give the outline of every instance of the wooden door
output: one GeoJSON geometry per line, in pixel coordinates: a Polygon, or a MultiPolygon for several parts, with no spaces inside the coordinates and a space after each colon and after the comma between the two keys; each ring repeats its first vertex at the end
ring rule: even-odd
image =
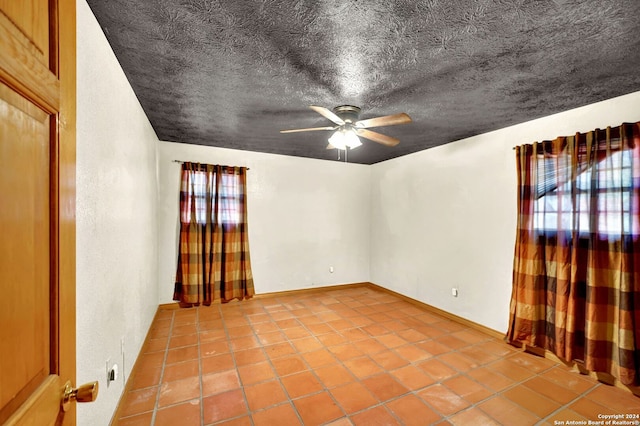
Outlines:
{"type": "Polygon", "coordinates": [[[0,0],[0,339],[0,424],[27,424],[32,425],[75,424],[75,403],[66,413],[60,408],[65,382],[75,383],[75,0],[0,0]]]}

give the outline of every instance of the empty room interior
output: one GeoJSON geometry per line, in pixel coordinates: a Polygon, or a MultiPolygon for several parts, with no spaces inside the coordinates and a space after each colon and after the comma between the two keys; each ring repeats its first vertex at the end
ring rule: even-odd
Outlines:
{"type": "MultiPolygon", "coordinates": [[[[637,160],[640,123],[640,31],[638,2],[556,1],[324,1],[76,1],[76,383],[99,382],[97,400],[76,406],[78,425],[206,425],[579,424],[616,419],[638,425],[640,344],[637,307],[621,307],[613,339],[620,349],[593,364],[580,354],[556,353],[543,345],[530,345],[522,334],[542,321],[522,319],[520,311],[552,309],[538,304],[551,290],[531,296],[524,284],[541,285],[530,274],[539,252],[523,240],[525,188],[539,192],[533,208],[577,181],[564,200],[581,196],[583,177],[597,166],[585,166],[559,184],[520,185],[526,152],[541,156],[592,131],[611,142],[596,164],[620,162],[632,181],[631,204],[606,227],[588,215],[566,248],[549,236],[549,224],[534,222],[536,232],[546,235],[546,253],[577,252],[588,236],[611,235],[618,227],[629,247],[639,247],[640,187],[637,160]],[[246,267],[242,290],[221,303],[220,281],[208,301],[180,296],[192,289],[177,278],[186,274],[184,216],[187,168],[207,165],[242,171],[245,180],[242,266],[246,267]],[[333,131],[359,134],[358,146],[328,139],[333,131]]],[[[593,302],[591,282],[609,280],[586,268],[586,327],[570,335],[591,345],[600,342],[588,329],[612,305],[593,302]]],[[[637,252],[621,259],[617,276],[638,304],[640,273],[634,270],[637,252]]],[[[544,263],[555,287],[561,285],[560,270],[571,268],[555,259],[544,263]]],[[[584,245],[585,259],[599,256],[602,239],[584,245]]],[[[555,151],[543,165],[557,164],[564,154],[555,151]]],[[[552,221],[565,226],[559,206],[552,221]]]]}

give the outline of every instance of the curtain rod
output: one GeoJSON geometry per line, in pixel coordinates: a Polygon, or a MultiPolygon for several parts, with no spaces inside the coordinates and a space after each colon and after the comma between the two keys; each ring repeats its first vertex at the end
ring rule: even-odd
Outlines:
{"type": "MultiPolygon", "coordinates": [[[[181,163],[181,164],[185,162],[186,161],[178,160],[172,160],[172,162],[177,163],[181,163]]],[[[250,170],[251,169],[247,167],[246,170],[250,170]]]]}

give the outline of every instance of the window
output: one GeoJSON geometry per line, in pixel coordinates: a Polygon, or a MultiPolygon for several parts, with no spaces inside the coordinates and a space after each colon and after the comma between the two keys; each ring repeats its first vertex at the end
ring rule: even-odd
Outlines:
{"type": "Polygon", "coordinates": [[[194,201],[196,224],[206,224],[206,216],[211,213],[211,223],[230,224],[234,225],[241,223],[242,203],[243,196],[240,175],[229,173],[214,173],[207,171],[190,171],[190,186],[189,191],[193,193],[193,197],[187,197],[183,200],[186,204],[186,208],[181,210],[181,221],[189,224],[194,201]],[[216,179],[220,179],[219,184],[216,179]]]}
{"type": "MultiPolygon", "coordinates": [[[[571,169],[559,170],[557,159],[547,159],[538,162],[538,174],[540,183],[537,188],[538,194],[534,209],[534,226],[536,230],[548,233],[560,230],[569,231],[576,230],[581,236],[595,231],[601,235],[617,236],[618,240],[622,235],[637,234],[639,228],[637,215],[632,215],[630,199],[633,190],[632,161],[631,151],[626,150],[613,153],[580,173],[573,180],[568,176],[562,177],[571,169]]],[[[571,163],[570,157],[566,162],[571,163]]]]}

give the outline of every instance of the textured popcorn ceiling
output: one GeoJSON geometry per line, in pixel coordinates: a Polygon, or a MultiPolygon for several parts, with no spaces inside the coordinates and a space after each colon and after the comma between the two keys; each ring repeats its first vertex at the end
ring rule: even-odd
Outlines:
{"type": "Polygon", "coordinates": [[[551,114],[640,90],[640,0],[287,0],[88,0],[160,140],[335,160],[338,152],[324,149],[330,132],[279,134],[280,129],[323,126],[332,124],[307,106],[357,105],[362,108],[361,119],[406,111],[415,121],[410,124],[372,129],[402,140],[395,148],[364,140],[364,145],[348,153],[349,162],[374,163],[551,114]]]}

